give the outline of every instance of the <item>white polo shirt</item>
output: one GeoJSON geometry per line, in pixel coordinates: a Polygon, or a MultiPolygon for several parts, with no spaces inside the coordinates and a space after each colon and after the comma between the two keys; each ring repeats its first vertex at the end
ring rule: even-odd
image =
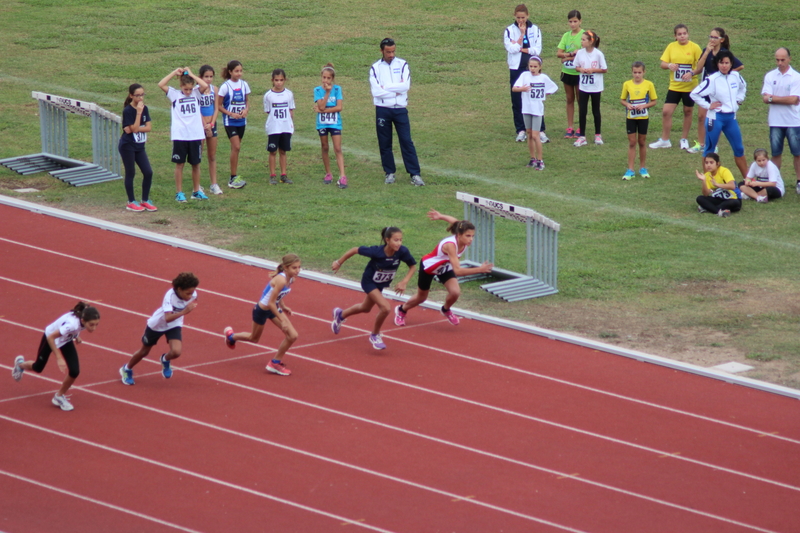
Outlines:
{"type": "MultiPolygon", "coordinates": [[[[770,94],[777,97],[788,96],[796,96],[800,97],[800,74],[790,66],[784,75],[777,68],[767,73],[765,76],[761,94],[770,94]]],[[[768,125],[771,127],[800,127],[800,105],[769,104],[768,125]]]]}

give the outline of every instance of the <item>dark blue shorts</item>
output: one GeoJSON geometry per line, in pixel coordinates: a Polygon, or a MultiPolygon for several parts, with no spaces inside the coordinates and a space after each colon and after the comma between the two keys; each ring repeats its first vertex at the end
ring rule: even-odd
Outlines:
{"type": "Polygon", "coordinates": [[[320,137],[324,137],[328,135],[329,134],[332,136],[339,136],[343,133],[341,129],[327,128],[321,128],[317,130],[320,137]]]}
{"type": "MultiPolygon", "coordinates": [[[[272,311],[268,309],[263,309],[257,302],[253,308],[252,315],[253,320],[256,324],[264,326],[268,320],[276,318],[276,316],[272,311]]],[[[281,311],[279,307],[279,314],[281,311]]]]}
{"type": "Polygon", "coordinates": [[[367,294],[368,294],[377,288],[381,292],[386,288],[390,286],[391,282],[383,283],[376,283],[370,279],[368,280],[363,280],[362,278],[361,284],[362,290],[367,294]]]}

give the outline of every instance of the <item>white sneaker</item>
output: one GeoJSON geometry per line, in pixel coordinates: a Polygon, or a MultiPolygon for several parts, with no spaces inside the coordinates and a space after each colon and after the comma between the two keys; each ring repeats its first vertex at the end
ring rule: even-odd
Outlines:
{"type": "Polygon", "coordinates": [[[546,136],[545,132],[540,132],[540,139],[541,143],[549,143],[550,141],[550,139],[546,136]]]}
{"type": "Polygon", "coordinates": [[[222,195],[223,193],[222,189],[220,188],[218,184],[212,184],[210,188],[210,190],[213,194],[218,195],[222,195]]]}
{"type": "Polygon", "coordinates": [[[73,405],[69,401],[67,395],[60,395],[56,393],[52,400],[53,404],[59,407],[64,411],[70,411],[74,409],[73,405]]]}
{"type": "Polygon", "coordinates": [[[672,146],[670,141],[659,138],[656,142],[649,144],[650,149],[667,148],[671,148],[672,146]]]}
{"type": "Polygon", "coordinates": [[[681,150],[685,150],[688,151],[689,149],[689,144],[688,139],[680,139],[679,147],[681,150]]]}
{"type": "Polygon", "coordinates": [[[525,131],[521,131],[517,134],[516,138],[516,142],[523,142],[527,140],[527,136],[525,131]]]}
{"type": "Polygon", "coordinates": [[[766,195],[764,196],[759,195],[757,198],[757,202],[760,203],[767,203],[769,198],[766,195]]]}
{"type": "Polygon", "coordinates": [[[572,144],[576,147],[584,146],[588,144],[587,143],[585,136],[581,136],[572,144]]]}
{"type": "Polygon", "coordinates": [[[14,361],[14,366],[12,372],[12,376],[14,380],[18,382],[21,380],[24,370],[20,366],[24,361],[24,355],[18,355],[14,361]]]}
{"type": "Polygon", "coordinates": [[[603,145],[604,143],[602,138],[600,134],[596,134],[595,137],[595,141],[594,141],[596,145],[603,145]]]}

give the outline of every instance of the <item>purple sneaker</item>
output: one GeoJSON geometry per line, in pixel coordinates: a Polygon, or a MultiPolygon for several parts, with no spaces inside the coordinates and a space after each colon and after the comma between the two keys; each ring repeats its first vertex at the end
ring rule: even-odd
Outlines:
{"type": "Polygon", "coordinates": [[[381,334],[370,334],[369,340],[375,349],[380,350],[386,349],[386,344],[382,340],[381,334]]]}
{"type": "Polygon", "coordinates": [[[331,324],[331,327],[334,334],[338,334],[340,332],[341,324],[346,320],[342,316],[342,309],[337,307],[333,311],[333,320],[331,324]]]}

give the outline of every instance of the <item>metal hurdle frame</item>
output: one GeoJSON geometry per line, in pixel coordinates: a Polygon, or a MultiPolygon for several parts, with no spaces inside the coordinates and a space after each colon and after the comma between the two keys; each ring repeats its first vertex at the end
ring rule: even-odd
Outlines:
{"type": "Polygon", "coordinates": [[[117,145],[121,132],[121,117],[93,103],[33,91],[31,96],[38,101],[40,121],[41,153],[0,160],[0,164],[23,175],[46,172],[73,186],[82,186],[112,180],[121,179],[121,159],[117,150],[117,145]],[[91,117],[93,164],[69,158],[68,125],[67,119],[68,113],[91,117]]]}
{"type": "Polygon", "coordinates": [[[495,216],[526,223],[526,245],[527,267],[525,275],[495,267],[490,274],[479,274],[460,278],[460,281],[470,281],[489,277],[500,278],[504,280],[483,285],[481,288],[507,301],[516,301],[549,295],[557,293],[558,247],[558,235],[561,225],[533,210],[457,191],[456,197],[464,203],[464,219],[468,220],[476,226],[476,235],[471,246],[466,249],[464,264],[468,266],[478,266],[484,262],[495,263],[495,216]]]}

